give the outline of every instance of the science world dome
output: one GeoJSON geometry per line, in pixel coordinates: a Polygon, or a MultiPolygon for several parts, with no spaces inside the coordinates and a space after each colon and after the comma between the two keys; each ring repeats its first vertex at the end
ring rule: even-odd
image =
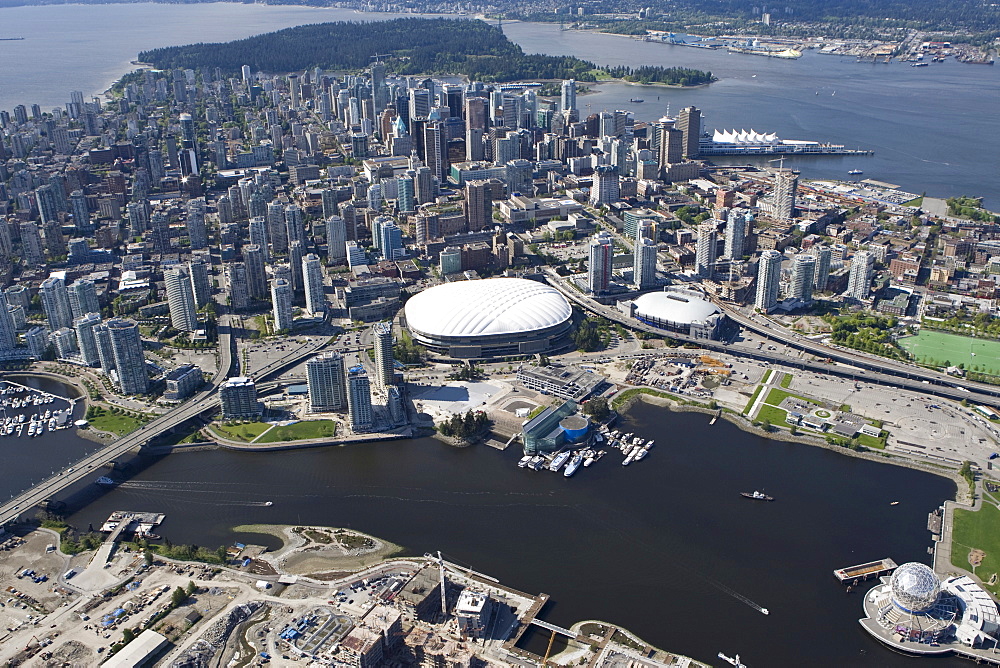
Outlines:
{"type": "Polygon", "coordinates": [[[475,359],[556,351],[567,344],[573,310],[560,292],[543,283],[519,278],[495,278],[447,283],[428,289],[410,298],[403,309],[407,327],[417,342],[435,352],[457,359],[475,359]]]}
{"type": "Polygon", "coordinates": [[[890,586],[894,603],[903,610],[914,613],[928,610],[934,606],[938,599],[941,587],[941,581],[931,568],[924,564],[915,562],[911,562],[902,565],[894,572],[890,580],[890,586]]]}

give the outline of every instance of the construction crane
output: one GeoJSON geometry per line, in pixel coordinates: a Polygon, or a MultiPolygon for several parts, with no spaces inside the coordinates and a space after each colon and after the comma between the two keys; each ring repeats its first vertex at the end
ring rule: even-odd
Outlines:
{"type": "Polygon", "coordinates": [[[446,618],[447,613],[445,569],[443,559],[440,551],[438,551],[437,557],[440,573],[440,584],[441,608],[442,616],[446,618]]]}
{"type": "Polygon", "coordinates": [[[779,162],[779,169],[783,170],[783,163],[785,159],[785,156],[781,156],[780,158],[776,159],[768,160],[768,163],[779,162]]]}

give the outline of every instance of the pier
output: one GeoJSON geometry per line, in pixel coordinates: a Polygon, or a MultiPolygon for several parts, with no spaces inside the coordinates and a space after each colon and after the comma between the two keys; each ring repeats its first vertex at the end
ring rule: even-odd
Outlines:
{"type": "Polygon", "coordinates": [[[897,568],[897,564],[890,558],[884,558],[884,559],[835,570],[834,575],[841,583],[852,584],[860,580],[865,580],[874,577],[879,577],[889,574],[897,568]]]}

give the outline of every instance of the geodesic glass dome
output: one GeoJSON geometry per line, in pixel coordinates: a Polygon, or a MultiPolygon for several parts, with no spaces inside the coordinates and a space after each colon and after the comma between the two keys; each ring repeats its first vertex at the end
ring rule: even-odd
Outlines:
{"type": "Polygon", "coordinates": [[[890,581],[893,601],[899,607],[908,612],[922,612],[930,609],[938,599],[940,591],[940,581],[931,568],[921,563],[911,562],[899,566],[893,574],[890,581]]]}

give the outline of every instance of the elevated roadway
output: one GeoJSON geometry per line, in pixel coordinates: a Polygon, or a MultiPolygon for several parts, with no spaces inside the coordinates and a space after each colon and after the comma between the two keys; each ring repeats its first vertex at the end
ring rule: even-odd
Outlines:
{"type": "MultiPolygon", "coordinates": [[[[221,316],[219,327],[220,367],[208,388],[197,393],[176,409],[146,424],[127,435],[88,455],[0,505],[0,526],[17,518],[20,514],[41,503],[88,476],[105,463],[133,450],[138,450],[155,437],[207,411],[216,409],[220,404],[217,388],[234,372],[237,356],[234,352],[235,342],[232,338],[227,316],[221,316]]],[[[323,338],[302,345],[255,372],[255,379],[261,380],[295,365],[314,354],[328,342],[323,338]]]]}
{"type": "Polygon", "coordinates": [[[653,327],[625,315],[613,307],[601,304],[585,296],[552,271],[545,269],[546,281],[558,290],[570,301],[583,309],[634,330],[671,338],[723,353],[850,379],[896,387],[958,401],[966,399],[972,402],[1000,408],[1000,387],[968,381],[885,358],[874,358],[819,343],[792,333],[785,333],[777,329],[750,319],[728,304],[714,302],[736,324],[770,340],[800,351],[805,355],[799,357],[741,346],[735,343],[695,338],[653,327]]]}

